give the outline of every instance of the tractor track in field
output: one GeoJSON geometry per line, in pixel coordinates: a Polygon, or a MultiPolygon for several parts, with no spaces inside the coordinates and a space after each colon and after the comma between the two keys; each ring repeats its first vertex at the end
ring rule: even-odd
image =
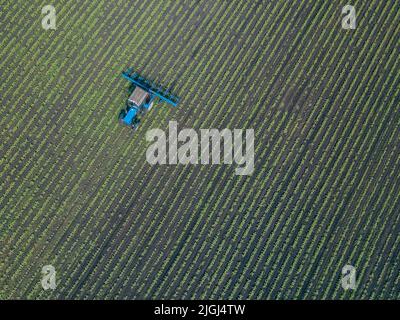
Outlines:
{"type": "Polygon", "coordinates": [[[135,205],[139,205],[139,203],[135,203],[135,205]]]}

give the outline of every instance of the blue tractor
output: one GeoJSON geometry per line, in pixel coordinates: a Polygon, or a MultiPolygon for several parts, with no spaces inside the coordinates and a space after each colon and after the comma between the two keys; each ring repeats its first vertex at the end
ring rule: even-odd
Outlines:
{"type": "Polygon", "coordinates": [[[151,109],[156,98],[160,98],[159,99],[174,107],[178,105],[180,99],[176,96],[172,95],[169,91],[162,88],[154,84],[142,77],[137,73],[132,71],[132,69],[128,69],[122,73],[124,78],[131,82],[131,92],[127,102],[126,109],[121,110],[119,116],[119,120],[121,124],[128,126],[137,131],[141,117],[151,109]]]}

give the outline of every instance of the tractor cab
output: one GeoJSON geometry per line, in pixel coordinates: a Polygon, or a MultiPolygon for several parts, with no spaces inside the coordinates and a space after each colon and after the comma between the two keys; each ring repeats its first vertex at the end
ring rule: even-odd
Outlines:
{"type": "Polygon", "coordinates": [[[140,123],[140,117],[146,113],[152,108],[155,96],[147,92],[138,86],[136,86],[132,92],[127,101],[126,109],[121,111],[119,117],[121,124],[132,127],[132,129],[136,130],[140,123]]]}

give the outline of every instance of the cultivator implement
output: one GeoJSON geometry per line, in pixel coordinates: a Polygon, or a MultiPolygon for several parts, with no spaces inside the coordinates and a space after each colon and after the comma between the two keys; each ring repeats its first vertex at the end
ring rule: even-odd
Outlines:
{"type": "Polygon", "coordinates": [[[132,69],[128,69],[128,70],[123,72],[123,77],[134,84],[138,86],[144,90],[156,96],[163,101],[175,107],[178,105],[180,98],[172,94],[167,90],[153,83],[141,76],[137,73],[132,71],[132,69]]]}

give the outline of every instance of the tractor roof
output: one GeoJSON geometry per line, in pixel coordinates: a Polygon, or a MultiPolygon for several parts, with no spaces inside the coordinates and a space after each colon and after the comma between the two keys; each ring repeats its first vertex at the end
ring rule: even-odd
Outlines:
{"type": "Polygon", "coordinates": [[[136,86],[129,98],[128,100],[138,106],[140,106],[145,100],[149,94],[149,93],[142,89],[138,86],[136,86]]]}

